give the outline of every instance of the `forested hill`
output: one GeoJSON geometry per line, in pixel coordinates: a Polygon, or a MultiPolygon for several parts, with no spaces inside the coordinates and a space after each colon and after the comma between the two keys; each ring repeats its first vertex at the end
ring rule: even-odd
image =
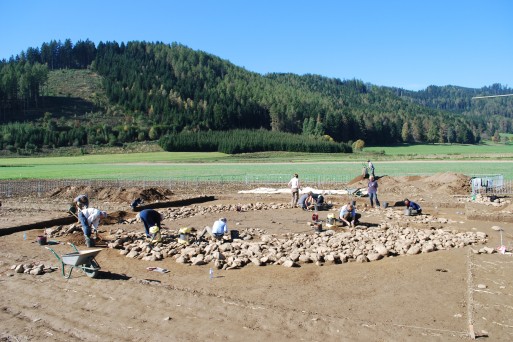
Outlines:
{"type": "Polygon", "coordinates": [[[466,115],[484,116],[498,115],[513,119],[513,98],[499,96],[494,98],[479,98],[485,96],[495,96],[500,95],[513,94],[513,89],[499,84],[494,84],[488,87],[484,87],[477,89],[454,86],[430,86],[423,90],[415,92],[397,88],[393,89],[397,96],[409,99],[418,104],[436,109],[449,111],[466,115]]]}
{"type": "MultiPolygon", "coordinates": [[[[489,112],[476,112],[473,100],[459,111],[453,110],[453,104],[460,102],[460,93],[447,91],[445,87],[430,87],[421,93],[371,85],[358,80],[341,80],[314,75],[276,74],[261,75],[237,66],[222,58],[175,43],[171,44],[139,42],[120,43],[102,42],[96,46],[88,40],[75,43],[67,39],[64,43],[53,41],[38,48],[29,48],[16,57],[0,61],[0,114],[2,147],[19,145],[25,140],[14,138],[26,134],[33,145],[59,146],[93,144],[116,144],[133,141],[152,140],[195,132],[260,129],[338,142],[351,142],[361,139],[368,145],[387,144],[406,142],[449,142],[476,143],[484,135],[492,136],[497,130],[511,133],[511,114],[500,106],[489,112]],[[83,74],[85,86],[76,92],[63,90],[60,76],[79,69],[89,70],[83,74]],[[440,104],[444,101],[452,105],[444,107],[440,104]]],[[[491,109],[485,103],[483,109],[491,109]]],[[[478,89],[474,95],[482,94],[478,89]]]]}

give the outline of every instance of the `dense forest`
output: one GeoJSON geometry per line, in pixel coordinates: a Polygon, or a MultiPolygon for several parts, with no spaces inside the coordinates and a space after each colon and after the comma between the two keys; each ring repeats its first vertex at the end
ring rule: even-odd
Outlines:
{"type": "MultiPolygon", "coordinates": [[[[478,143],[482,137],[489,137],[499,132],[512,133],[513,99],[473,100],[472,96],[511,93],[511,89],[498,84],[478,89],[472,89],[450,86],[440,87],[432,86],[417,92],[371,85],[358,80],[343,80],[315,75],[273,74],[263,75],[248,71],[216,56],[175,43],[171,44],[140,42],[100,42],[97,46],[89,40],[73,43],[68,39],[63,43],[57,40],[42,44],[41,48],[29,48],[16,56],[0,62],[0,148],[30,151],[46,146],[51,147],[111,144],[115,145],[133,141],[160,140],[162,146],[169,150],[204,150],[213,146],[220,150],[243,152],[271,149],[347,152],[350,145],[358,139],[368,145],[387,145],[401,143],[478,143]],[[101,88],[79,96],[68,90],[51,93],[62,74],[70,70],[88,70],[84,77],[101,79],[101,88]],[[223,134],[204,134],[210,132],[227,132],[233,130],[237,133],[229,134],[232,144],[220,144],[223,134]],[[264,144],[272,140],[280,143],[264,144]],[[64,114],[62,107],[70,109],[64,114]],[[247,140],[234,143],[234,139],[247,140]]],[[[61,88],[73,88],[73,84],[60,84],[61,88]]]]}

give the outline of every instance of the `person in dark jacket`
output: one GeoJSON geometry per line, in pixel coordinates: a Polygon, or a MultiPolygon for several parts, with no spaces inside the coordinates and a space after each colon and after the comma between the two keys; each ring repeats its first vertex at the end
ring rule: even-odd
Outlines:
{"type": "Polygon", "coordinates": [[[417,214],[421,214],[422,213],[422,209],[421,209],[420,205],[414,202],[409,200],[410,199],[405,199],[404,202],[405,205],[408,209],[415,210],[417,214]]]}
{"type": "Polygon", "coordinates": [[[155,210],[151,209],[145,209],[140,212],[136,215],[136,219],[139,223],[140,222],[142,221],[144,225],[145,231],[147,237],[150,238],[157,233],[151,233],[150,235],[150,229],[156,226],[160,231],[161,227],[161,222],[163,218],[161,214],[155,210]]]}

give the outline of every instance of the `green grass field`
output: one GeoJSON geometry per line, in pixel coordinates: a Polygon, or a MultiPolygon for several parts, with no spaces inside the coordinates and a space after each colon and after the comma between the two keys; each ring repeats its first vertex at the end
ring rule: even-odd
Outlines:
{"type": "MultiPolygon", "coordinates": [[[[1,158],[0,163],[0,179],[138,179],[159,180],[163,179],[229,181],[261,180],[288,181],[290,175],[297,172],[303,180],[341,181],[349,180],[360,174],[365,161],[369,158],[369,154],[352,154],[348,155],[336,154],[274,153],[264,153],[232,156],[219,153],[153,152],[149,153],[140,153],[88,155],[68,157],[24,158],[1,158]]],[[[513,158],[497,160],[487,159],[483,160],[427,159],[410,160],[406,159],[390,160],[385,156],[371,157],[376,167],[376,174],[393,176],[408,175],[421,175],[445,172],[458,172],[468,175],[503,174],[506,179],[513,179],[513,158]]],[[[419,151],[422,146],[416,146],[419,151]]]]}
{"type": "Polygon", "coordinates": [[[435,158],[442,156],[450,158],[459,158],[463,159],[472,158],[513,158],[513,145],[509,145],[502,143],[494,143],[486,141],[482,144],[476,145],[454,144],[439,144],[417,145],[406,145],[386,147],[370,147],[364,148],[365,152],[381,153],[383,150],[385,155],[389,156],[402,157],[435,158]]]}

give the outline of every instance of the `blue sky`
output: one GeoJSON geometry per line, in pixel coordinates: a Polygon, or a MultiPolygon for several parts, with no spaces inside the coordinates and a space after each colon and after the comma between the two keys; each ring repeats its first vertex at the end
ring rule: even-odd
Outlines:
{"type": "Polygon", "coordinates": [[[181,0],[120,1],[116,0],[24,0],[0,0],[0,59],[7,58],[31,47],[40,47],[43,42],[69,39],[74,43],[79,40],[128,42],[134,40],[175,42],[216,55],[248,70],[260,73],[289,72],[302,75],[308,73],[343,79],[358,79],[378,85],[395,86],[418,91],[430,85],[454,85],[476,88],[497,83],[513,87],[513,0],[476,0],[369,0],[365,1],[333,0],[304,1],[300,0],[181,0]]]}

